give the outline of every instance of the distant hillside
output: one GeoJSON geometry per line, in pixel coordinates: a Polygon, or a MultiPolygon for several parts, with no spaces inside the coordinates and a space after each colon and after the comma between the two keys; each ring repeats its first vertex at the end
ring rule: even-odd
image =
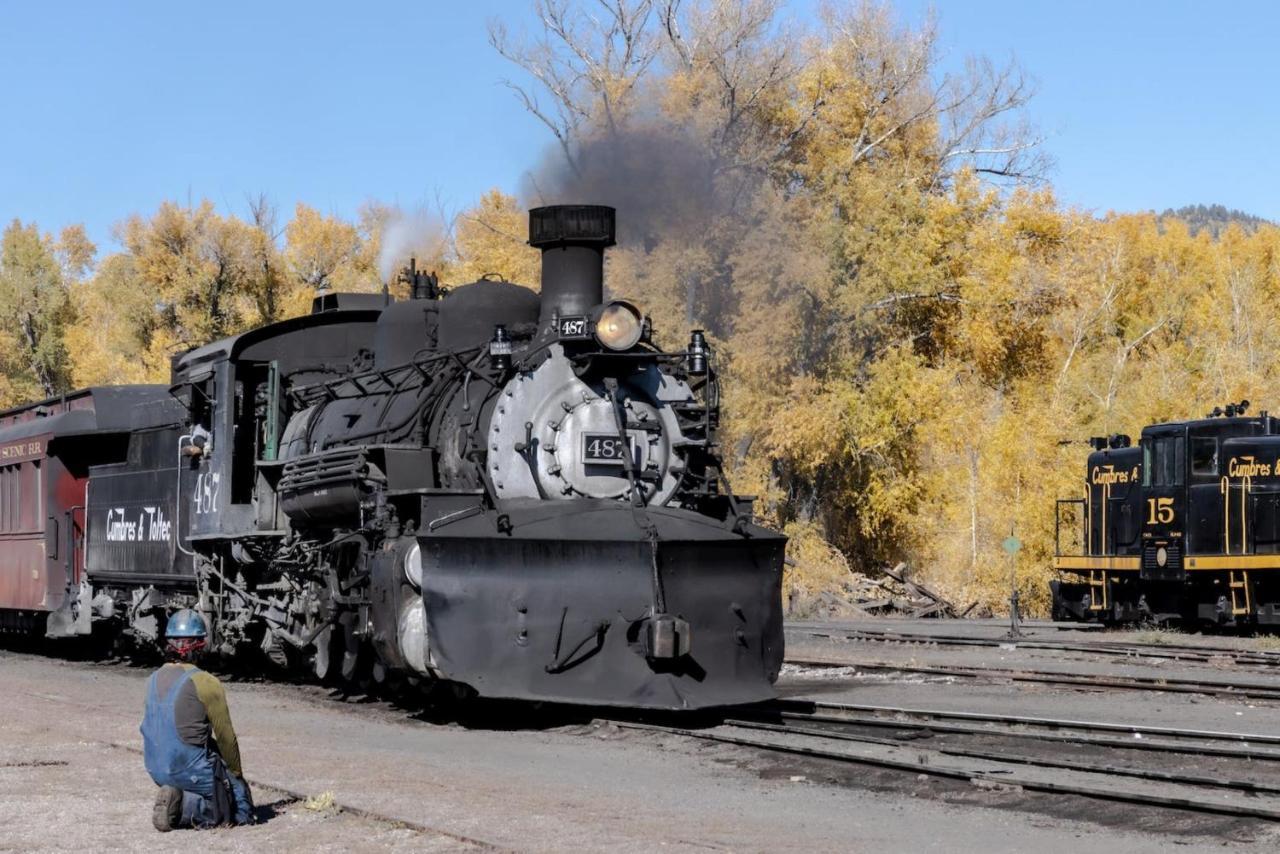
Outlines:
{"type": "Polygon", "coordinates": [[[1176,209],[1168,209],[1160,214],[1161,219],[1174,218],[1181,220],[1188,225],[1193,236],[1205,229],[1215,238],[1232,223],[1237,224],[1247,232],[1256,231],[1261,225],[1270,224],[1269,220],[1233,209],[1229,209],[1220,204],[1208,205],[1199,204],[1184,206],[1176,209]]]}

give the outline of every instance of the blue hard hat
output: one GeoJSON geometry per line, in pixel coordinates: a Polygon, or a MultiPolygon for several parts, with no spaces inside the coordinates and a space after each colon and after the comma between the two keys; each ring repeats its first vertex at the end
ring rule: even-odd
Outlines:
{"type": "Polygon", "coordinates": [[[206,622],[199,613],[191,609],[182,609],[171,615],[166,626],[165,635],[166,639],[195,638],[206,638],[208,633],[206,622]]]}

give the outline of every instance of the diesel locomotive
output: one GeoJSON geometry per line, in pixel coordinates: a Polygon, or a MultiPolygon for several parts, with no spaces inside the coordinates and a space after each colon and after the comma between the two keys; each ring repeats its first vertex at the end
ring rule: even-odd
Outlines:
{"type": "Polygon", "coordinates": [[[1081,497],[1057,501],[1056,581],[1051,582],[1054,619],[1123,623],[1139,621],[1176,622],[1186,626],[1219,626],[1250,630],[1280,625],[1280,421],[1264,411],[1250,416],[1248,400],[1216,408],[1203,419],[1145,426],[1137,447],[1124,435],[1093,439],[1081,497]]]}
{"type": "Polygon", "coordinates": [[[781,595],[784,537],[754,523],[751,499],[731,492],[718,451],[719,389],[713,350],[702,331],[692,331],[686,350],[667,353],[653,344],[650,322],[633,303],[603,297],[604,252],[616,240],[613,208],[565,204],[530,211],[530,244],[542,250],[542,291],[490,278],[449,289],[411,264],[402,274],[412,298],[394,302],[384,294],[321,293],[311,313],[198,347],[173,359],[171,385],[92,388],[0,413],[0,626],[59,638],[116,632],[154,642],[174,609],[193,606],[209,619],[216,651],[232,657],[254,656],[322,678],[461,685],[483,697],[689,710],[770,698],[783,656],[781,595]]]}

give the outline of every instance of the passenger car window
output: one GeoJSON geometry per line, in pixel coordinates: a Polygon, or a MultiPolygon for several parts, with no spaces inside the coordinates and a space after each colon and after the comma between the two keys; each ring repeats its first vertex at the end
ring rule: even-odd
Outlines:
{"type": "Polygon", "coordinates": [[[1193,437],[1192,442],[1192,475],[1218,475],[1218,452],[1217,439],[1213,437],[1193,437]]]}

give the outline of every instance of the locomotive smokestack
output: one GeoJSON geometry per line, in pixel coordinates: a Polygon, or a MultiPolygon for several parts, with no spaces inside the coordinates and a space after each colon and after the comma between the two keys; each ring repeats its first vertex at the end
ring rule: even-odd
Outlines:
{"type": "Polygon", "coordinates": [[[615,244],[615,211],[612,207],[588,205],[559,205],[530,209],[529,244],[542,251],[542,295],[540,325],[545,325],[555,315],[565,316],[586,314],[595,306],[603,302],[603,275],[604,249],[615,244]]]}

